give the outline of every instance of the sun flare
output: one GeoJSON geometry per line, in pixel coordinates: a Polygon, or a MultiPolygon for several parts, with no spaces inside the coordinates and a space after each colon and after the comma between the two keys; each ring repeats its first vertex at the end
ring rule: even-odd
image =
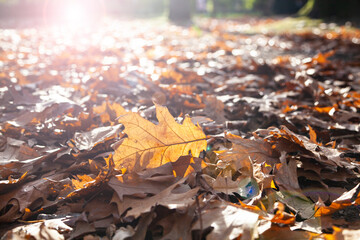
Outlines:
{"type": "Polygon", "coordinates": [[[86,20],[88,13],[85,8],[78,3],[71,3],[66,6],[65,7],[62,14],[63,14],[63,17],[66,24],[69,24],[82,25],[86,23],[86,20]]]}
{"type": "Polygon", "coordinates": [[[47,1],[47,2],[44,8],[44,18],[47,23],[53,24],[61,26],[65,26],[71,29],[81,29],[81,28],[93,25],[96,22],[100,21],[105,14],[103,3],[101,0],[90,0],[86,1],[84,0],[80,0],[74,1],[66,0],[64,1],[47,1]]]}

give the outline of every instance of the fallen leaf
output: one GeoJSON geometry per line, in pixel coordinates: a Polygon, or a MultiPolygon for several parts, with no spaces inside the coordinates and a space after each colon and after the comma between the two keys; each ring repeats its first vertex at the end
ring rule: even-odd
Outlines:
{"type": "Polygon", "coordinates": [[[253,239],[257,237],[257,232],[256,228],[259,219],[259,215],[250,211],[229,204],[223,203],[219,201],[215,201],[201,211],[201,219],[202,223],[198,220],[195,224],[192,229],[200,229],[200,223],[203,229],[209,227],[213,228],[211,232],[205,238],[209,240],[228,239],[234,239],[238,238],[243,239],[253,239]]]}
{"type": "Polygon", "coordinates": [[[152,212],[148,212],[150,213],[145,213],[141,216],[138,224],[136,230],[135,228],[135,233],[132,237],[132,239],[146,239],[146,234],[149,226],[152,222],[155,217],[156,217],[156,213],[152,212]]]}
{"type": "Polygon", "coordinates": [[[196,205],[194,204],[189,206],[189,207],[185,212],[181,211],[176,211],[175,213],[171,214],[168,215],[159,221],[158,224],[159,225],[164,229],[163,238],[166,239],[190,239],[191,237],[191,233],[190,233],[192,222],[195,216],[195,209],[196,205]]]}
{"type": "Polygon", "coordinates": [[[27,174],[27,172],[25,172],[20,178],[16,179],[14,179],[10,176],[9,175],[8,180],[0,180],[0,193],[7,191],[12,188],[16,185],[22,182],[26,178],[27,174]]]}
{"type": "Polygon", "coordinates": [[[206,137],[199,126],[194,125],[189,117],[185,117],[184,121],[182,125],[176,123],[174,119],[166,108],[156,104],[156,115],[160,124],[156,125],[144,119],[136,113],[130,113],[118,119],[125,127],[124,131],[128,136],[115,151],[114,158],[115,168],[125,168],[134,169],[155,168],[169,162],[174,162],[181,156],[187,155],[191,152],[193,156],[198,157],[201,151],[207,147],[206,137]]]}
{"type": "Polygon", "coordinates": [[[176,162],[172,162],[171,164],[173,168],[174,174],[177,177],[185,177],[192,173],[197,172],[199,172],[208,165],[201,159],[199,158],[195,158],[191,156],[181,156],[176,162]]]}
{"type": "Polygon", "coordinates": [[[319,234],[313,234],[309,232],[303,231],[293,231],[288,227],[280,227],[276,225],[272,225],[270,229],[268,229],[261,234],[262,237],[267,240],[289,239],[299,240],[312,239],[312,237],[314,237],[318,235],[319,234]]]}
{"type": "Polygon", "coordinates": [[[275,181],[280,188],[281,190],[296,191],[300,191],[300,187],[298,181],[297,168],[297,164],[295,159],[290,159],[288,163],[287,162],[286,153],[282,151],[280,158],[280,162],[281,163],[276,166],[274,176],[275,174],[275,181]]]}
{"type": "Polygon", "coordinates": [[[115,119],[127,113],[128,113],[120,104],[116,103],[110,104],[112,103],[107,102],[103,102],[102,105],[93,107],[93,109],[94,113],[99,114],[100,118],[101,118],[101,122],[105,123],[109,123],[110,122],[115,121],[115,119]]]}
{"type": "Polygon", "coordinates": [[[106,181],[107,176],[107,172],[101,172],[101,170],[97,176],[93,178],[94,177],[85,174],[83,175],[77,175],[72,179],[71,180],[72,189],[70,189],[68,194],[65,198],[72,198],[91,193],[93,193],[98,191],[98,187],[103,185],[102,184],[106,181]]]}
{"type": "Polygon", "coordinates": [[[308,219],[314,216],[315,212],[315,204],[300,192],[294,191],[279,191],[275,193],[277,200],[285,204],[291,209],[298,215],[304,219],[308,219]]]}
{"type": "MultiPolygon", "coordinates": [[[[62,174],[56,174],[46,179],[41,178],[24,184],[20,189],[14,189],[11,191],[2,195],[1,194],[0,209],[6,210],[0,213],[0,219],[6,222],[15,220],[20,217],[22,217],[27,209],[34,211],[50,205],[55,203],[59,201],[59,199],[52,199],[53,192],[49,191],[53,185],[52,181],[56,181],[57,179],[61,179],[65,176],[62,174]],[[10,214],[11,212],[12,216],[10,214]]],[[[63,185],[59,188],[65,188],[63,185]]],[[[63,189],[59,189],[60,192],[63,189]]],[[[57,192],[54,188],[53,190],[57,192]]]]}
{"type": "Polygon", "coordinates": [[[2,238],[5,239],[39,239],[60,240],[65,239],[64,234],[72,231],[72,228],[67,225],[63,222],[66,219],[52,219],[34,223],[27,225],[17,227],[7,232],[2,238]]]}
{"type": "Polygon", "coordinates": [[[276,202],[274,205],[275,215],[272,217],[271,222],[279,224],[288,225],[294,225],[295,221],[295,216],[291,213],[289,213],[285,212],[285,205],[280,202],[276,202]]]}
{"type": "Polygon", "coordinates": [[[226,121],[224,109],[225,106],[223,102],[219,100],[214,96],[207,96],[205,99],[205,106],[204,111],[207,117],[208,116],[210,118],[214,120],[218,123],[222,123],[226,121]]]}
{"type": "Polygon", "coordinates": [[[266,162],[267,164],[274,165],[278,161],[273,155],[271,147],[269,144],[261,140],[253,140],[245,139],[239,136],[229,133],[228,132],[225,136],[229,141],[233,143],[231,149],[218,151],[218,158],[224,161],[225,163],[230,165],[236,171],[240,169],[243,175],[252,176],[253,174],[253,162],[259,163],[266,162]]]}
{"type": "Polygon", "coordinates": [[[320,53],[316,55],[313,59],[313,62],[319,64],[324,64],[329,63],[328,59],[326,58],[328,58],[335,54],[335,51],[333,50],[325,53],[324,54],[320,52],[320,53]]]}
{"type": "Polygon", "coordinates": [[[85,221],[77,221],[73,231],[72,231],[70,235],[70,239],[74,239],[86,235],[84,234],[92,233],[96,231],[95,227],[91,224],[85,221]]]}
{"type": "Polygon", "coordinates": [[[133,236],[135,234],[135,230],[129,225],[125,228],[126,227],[121,227],[117,230],[116,230],[115,234],[112,239],[117,240],[123,240],[128,239],[128,238],[133,236]]]}
{"type": "Polygon", "coordinates": [[[117,196],[111,201],[117,204],[120,215],[130,208],[132,208],[125,214],[128,216],[134,216],[135,218],[139,216],[143,213],[150,212],[151,208],[157,205],[161,205],[169,208],[170,209],[180,209],[189,205],[193,203],[195,200],[194,198],[199,189],[199,188],[190,189],[188,185],[183,185],[187,178],[183,178],[177,182],[154,196],[142,199],[130,198],[124,198],[124,201],[116,200],[117,196]]]}
{"type": "Polygon", "coordinates": [[[358,240],[360,235],[360,230],[354,229],[338,229],[340,230],[335,230],[333,234],[335,240],[341,239],[346,240],[358,240]]]}
{"type": "Polygon", "coordinates": [[[360,194],[359,192],[360,184],[358,184],[352,189],[344,193],[330,204],[330,206],[325,206],[325,204],[318,204],[315,214],[316,217],[328,215],[332,214],[338,210],[340,210],[350,206],[355,203],[360,205],[360,194]]]}
{"type": "Polygon", "coordinates": [[[110,138],[114,138],[119,134],[121,125],[114,125],[116,126],[101,127],[90,130],[92,131],[86,132],[76,132],[74,136],[74,143],[77,149],[81,151],[85,150],[89,151],[90,150],[98,144],[110,139],[110,138]]]}
{"type": "Polygon", "coordinates": [[[319,145],[317,141],[317,135],[316,133],[310,125],[308,125],[309,130],[310,140],[311,142],[319,145]]]}
{"type": "Polygon", "coordinates": [[[121,177],[112,177],[108,183],[109,186],[115,190],[119,197],[122,202],[124,196],[138,196],[136,197],[144,196],[144,197],[148,194],[157,194],[165,189],[174,183],[176,180],[171,171],[170,173],[172,175],[167,175],[159,176],[159,175],[152,177],[144,177],[135,173],[130,176],[125,175],[121,177]]]}
{"type": "Polygon", "coordinates": [[[289,227],[292,231],[297,230],[303,230],[314,233],[319,234],[321,234],[322,233],[321,228],[321,222],[320,218],[317,218],[313,217],[311,218],[306,220],[302,222],[295,222],[294,226],[289,227]]]}

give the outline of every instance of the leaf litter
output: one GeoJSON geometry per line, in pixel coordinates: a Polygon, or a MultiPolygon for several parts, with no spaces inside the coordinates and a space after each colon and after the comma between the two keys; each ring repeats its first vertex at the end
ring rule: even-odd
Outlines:
{"type": "Polygon", "coordinates": [[[263,21],[255,19],[226,20],[204,19],[197,22],[198,28],[186,28],[163,23],[116,20],[112,19],[96,29],[65,33],[49,27],[0,30],[1,53],[0,94],[0,234],[3,239],[277,239],[356,239],[360,225],[359,208],[360,114],[360,31],[340,27],[330,31],[309,31],[281,34],[245,32],[250,23],[255,27],[263,21]]]}

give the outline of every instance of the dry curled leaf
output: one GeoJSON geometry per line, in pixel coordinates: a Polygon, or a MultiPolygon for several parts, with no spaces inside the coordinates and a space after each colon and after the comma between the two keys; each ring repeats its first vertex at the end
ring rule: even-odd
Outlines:
{"type": "Polygon", "coordinates": [[[65,239],[64,234],[69,232],[73,229],[61,221],[64,219],[52,219],[50,220],[42,221],[33,223],[28,225],[22,226],[17,227],[9,231],[4,235],[2,239],[59,239],[65,239]]]}
{"type": "Polygon", "coordinates": [[[214,201],[207,206],[201,213],[202,219],[197,221],[192,229],[198,229],[202,227],[204,228],[209,227],[213,228],[209,235],[205,239],[254,239],[257,234],[256,226],[258,222],[259,218],[258,214],[238,206],[224,203],[218,201],[214,201]]]}
{"type": "Polygon", "coordinates": [[[166,108],[156,104],[156,116],[160,124],[156,125],[145,119],[136,113],[131,113],[123,116],[119,120],[125,127],[124,131],[128,136],[115,151],[114,157],[113,157],[116,169],[123,167],[131,169],[135,167],[136,169],[153,168],[163,165],[168,162],[174,162],[181,156],[187,155],[191,152],[193,156],[197,157],[207,147],[206,137],[202,130],[199,126],[194,125],[189,117],[186,116],[182,124],[178,124],[166,108]]]}
{"type": "Polygon", "coordinates": [[[137,217],[144,213],[150,212],[151,208],[155,206],[160,205],[164,206],[170,209],[180,209],[185,208],[195,202],[194,196],[195,197],[200,187],[198,187],[191,189],[188,185],[183,183],[189,178],[183,178],[175,183],[153,196],[141,199],[137,198],[124,197],[122,202],[120,199],[120,195],[116,194],[115,193],[111,202],[117,204],[119,214],[123,214],[126,210],[131,209],[125,214],[128,216],[132,216],[137,217]]]}

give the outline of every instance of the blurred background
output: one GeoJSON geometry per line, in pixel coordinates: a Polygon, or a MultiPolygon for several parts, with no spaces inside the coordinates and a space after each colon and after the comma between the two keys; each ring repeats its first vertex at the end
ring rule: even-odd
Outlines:
{"type": "Polygon", "coordinates": [[[348,0],[344,1],[332,0],[71,0],[0,0],[0,17],[2,20],[7,19],[25,19],[30,18],[48,22],[55,21],[59,19],[63,20],[84,17],[83,15],[91,16],[90,21],[97,21],[98,18],[106,15],[110,15],[120,17],[148,17],[165,16],[175,22],[191,22],[192,17],[196,15],[214,17],[235,17],[240,15],[249,14],[260,16],[280,15],[301,16],[307,16],[313,18],[320,18],[333,21],[346,21],[359,22],[360,17],[358,13],[360,6],[360,0],[348,0]]]}

